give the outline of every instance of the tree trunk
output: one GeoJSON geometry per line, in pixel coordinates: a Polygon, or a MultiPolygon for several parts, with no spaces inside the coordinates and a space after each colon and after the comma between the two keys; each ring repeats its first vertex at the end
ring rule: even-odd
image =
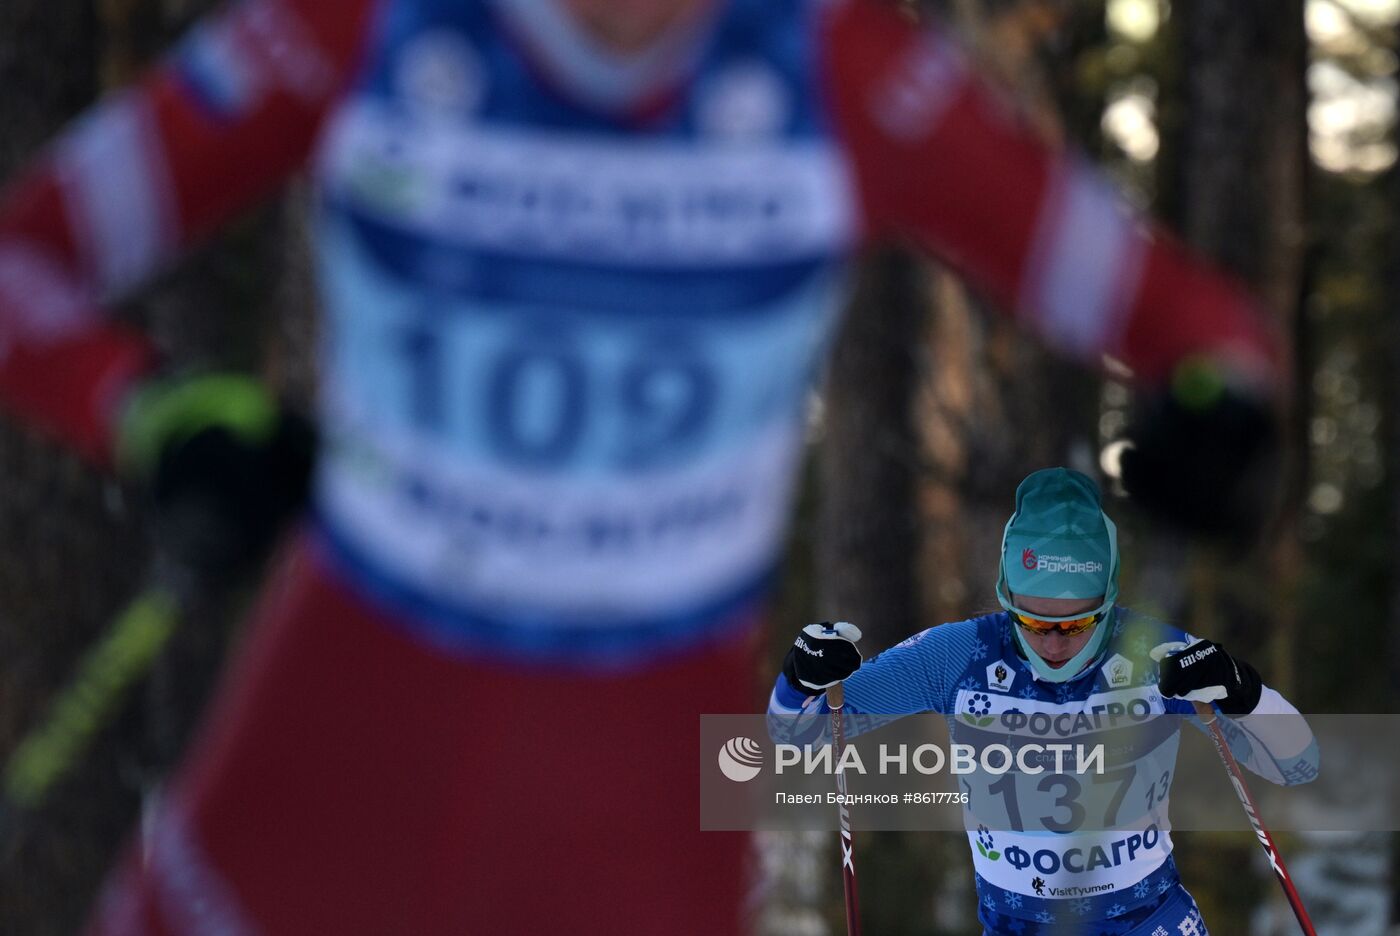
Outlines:
{"type": "MultiPolygon", "coordinates": [[[[1390,538],[1388,577],[1389,584],[1387,626],[1387,702],[1383,710],[1394,712],[1399,703],[1393,688],[1400,685],[1400,316],[1393,313],[1400,298],[1400,165],[1393,165],[1386,178],[1391,214],[1385,276],[1387,301],[1382,304],[1390,314],[1385,317],[1385,363],[1389,366],[1382,383],[1384,415],[1385,473],[1389,512],[1388,521],[1390,538]]],[[[1392,924],[1400,923],[1400,881],[1394,871],[1400,866],[1400,834],[1392,832],[1389,836],[1387,875],[1390,879],[1389,918],[1392,924]]],[[[1393,139],[1400,145],[1400,125],[1392,127],[1393,139]]]]}
{"type": "MultiPolygon", "coordinates": [[[[1307,165],[1306,85],[1307,48],[1301,0],[1180,0],[1172,6],[1179,45],[1180,125],[1175,128],[1173,178],[1163,189],[1174,193],[1179,224],[1188,241],[1250,284],[1279,322],[1298,374],[1308,378],[1301,303],[1306,279],[1305,204],[1307,165]]],[[[1191,557],[1193,611],[1188,629],[1224,642],[1245,657],[1257,657],[1269,683],[1287,693],[1294,684],[1294,653],[1299,629],[1297,584],[1302,578],[1303,555],[1297,524],[1306,489],[1308,396],[1298,392],[1282,404],[1282,507],[1260,550],[1228,581],[1220,571],[1220,557],[1201,551],[1191,557]]],[[[1210,925],[1235,933],[1248,930],[1249,908],[1229,899],[1234,886],[1203,897],[1220,908],[1210,925]]],[[[1182,874],[1218,882],[1219,877],[1194,864],[1188,851],[1182,874]]],[[[1239,841],[1238,861],[1252,860],[1253,844],[1239,841]]],[[[1213,849],[1208,866],[1218,868],[1222,857],[1213,849]]]]}
{"type": "MultiPolygon", "coordinates": [[[[1180,133],[1177,191],[1183,232],[1192,244],[1249,283],[1276,317],[1289,344],[1286,353],[1304,380],[1310,371],[1301,302],[1307,277],[1304,204],[1308,166],[1305,73],[1307,63],[1302,0],[1181,0],[1174,7],[1180,38],[1185,121],[1180,133]]],[[[1270,683],[1286,689],[1293,681],[1291,648],[1296,642],[1298,601],[1293,585],[1299,580],[1302,556],[1296,524],[1306,490],[1308,397],[1295,392],[1282,408],[1284,486],[1281,515],[1267,537],[1266,554],[1248,579],[1250,595],[1233,603],[1254,611],[1252,631],[1224,635],[1255,642],[1267,634],[1271,637],[1270,683]]]]}
{"type": "Polygon", "coordinates": [[[867,648],[883,647],[906,637],[919,625],[919,599],[914,564],[919,552],[919,516],[914,494],[920,469],[918,438],[912,412],[920,375],[918,361],[928,310],[926,274],[918,260],[897,249],[884,249],[867,258],[859,272],[855,294],[838,338],[823,399],[820,490],[822,494],[818,536],[819,604],[823,616],[856,622],[867,635],[867,648]]]}

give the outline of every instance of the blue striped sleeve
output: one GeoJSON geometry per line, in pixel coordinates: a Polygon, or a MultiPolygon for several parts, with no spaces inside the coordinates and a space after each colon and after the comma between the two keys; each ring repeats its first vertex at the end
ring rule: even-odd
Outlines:
{"type": "Polygon", "coordinates": [[[1318,775],[1320,768],[1320,751],[1316,740],[1302,715],[1274,689],[1265,686],[1255,711],[1248,715],[1231,717],[1217,714],[1224,735],[1235,759],[1256,774],[1272,783],[1291,786],[1309,782],[1318,775]]]}
{"type": "MultiPolygon", "coordinates": [[[[845,711],[853,716],[847,724],[847,733],[852,736],[888,723],[894,717],[924,712],[949,713],[952,709],[953,690],[976,651],[979,618],[936,626],[919,633],[869,659],[845,681],[845,711]]],[[[824,693],[812,698],[794,687],[780,673],[770,696],[768,711],[770,733],[776,741],[807,744],[819,742],[825,736],[826,717],[830,712],[824,693]]]]}
{"type": "Polygon", "coordinates": [[[921,632],[871,659],[846,681],[846,701],[849,708],[858,713],[900,715],[922,712],[946,713],[952,711],[953,691],[975,653],[979,618],[940,625],[921,632]]]}

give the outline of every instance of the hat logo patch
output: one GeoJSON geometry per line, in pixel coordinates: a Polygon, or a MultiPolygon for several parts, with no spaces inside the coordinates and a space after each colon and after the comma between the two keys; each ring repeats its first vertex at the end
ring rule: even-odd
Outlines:
{"type": "Polygon", "coordinates": [[[1069,555],[1038,555],[1030,548],[1023,551],[1022,564],[1026,569],[1044,572],[1091,573],[1103,572],[1104,566],[1102,562],[1090,560],[1080,561],[1069,555]]]}

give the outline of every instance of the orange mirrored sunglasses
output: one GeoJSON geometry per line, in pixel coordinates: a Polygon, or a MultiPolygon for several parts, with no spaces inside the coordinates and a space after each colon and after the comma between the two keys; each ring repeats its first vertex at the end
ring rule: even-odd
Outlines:
{"type": "Polygon", "coordinates": [[[1039,636],[1048,636],[1052,634],[1058,634],[1065,637],[1072,637],[1085,632],[1104,618],[1104,612],[1098,612],[1076,619],[1053,621],[1038,619],[1013,610],[1008,610],[1011,617],[1022,629],[1039,636]]]}

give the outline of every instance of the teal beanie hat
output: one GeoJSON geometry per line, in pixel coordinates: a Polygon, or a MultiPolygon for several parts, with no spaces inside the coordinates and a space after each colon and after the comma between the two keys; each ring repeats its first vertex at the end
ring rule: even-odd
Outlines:
{"type": "Polygon", "coordinates": [[[1015,511],[1005,528],[997,592],[1003,604],[1010,606],[1010,593],[1045,598],[1089,599],[1104,596],[1104,604],[1110,607],[1117,597],[1118,561],[1115,524],[1102,512],[1099,491],[1092,479],[1079,472],[1059,467],[1036,471],[1024,479],[1016,490],[1015,511]]]}

